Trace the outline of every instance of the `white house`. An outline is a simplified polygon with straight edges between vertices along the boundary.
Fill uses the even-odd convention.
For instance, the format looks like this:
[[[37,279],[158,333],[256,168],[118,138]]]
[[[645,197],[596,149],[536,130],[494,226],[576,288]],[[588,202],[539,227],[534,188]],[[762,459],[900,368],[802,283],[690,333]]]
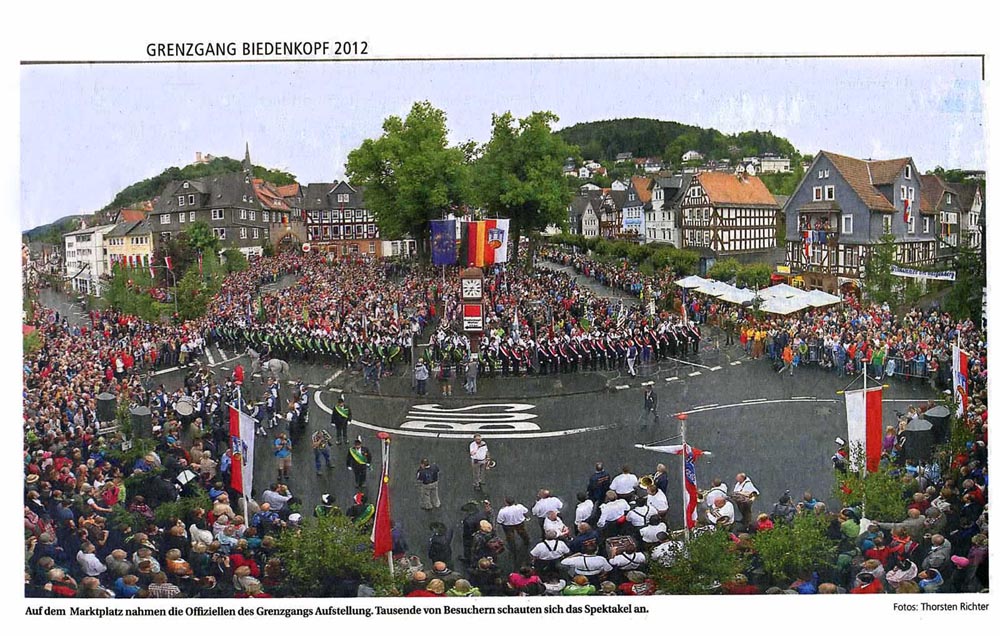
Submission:
[[[760,159],[759,168],[759,172],[763,174],[776,173],[784,173],[791,172],[791,163],[789,158],[777,156],[772,154],[766,154]]]
[[[106,272],[105,254],[106,250],[104,236],[117,226],[113,224],[81,229],[64,235],[65,259],[65,275],[70,281],[72,289],[77,292],[101,296],[101,278]]]
[[[629,187],[629,184],[620,180],[616,180],[612,182],[611,187],[611,191],[627,191]]]
[[[695,150],[689,150],[683,154],[681,158],[682,162],[697,161],[701,161],[703,158],[702,154]]]
[[[601,189],[600,187],[592,183],[586,183],[581,185],[579,189],[581,193],[593,191],[600,191]]]
[[[585,166],[581,166],[577,171],[576,176],[581,179],[589,179],[592,175],[591,170]]]
[[[678,175],[664,178],[655,178],[653,182],[650,205],[646,212],[646,219],[645,232],[647,242],[664,243],[679,247],[680,241],[680,234],[678,230],[677,218],[680,200],[691,179],[691,175],[685,176]]]

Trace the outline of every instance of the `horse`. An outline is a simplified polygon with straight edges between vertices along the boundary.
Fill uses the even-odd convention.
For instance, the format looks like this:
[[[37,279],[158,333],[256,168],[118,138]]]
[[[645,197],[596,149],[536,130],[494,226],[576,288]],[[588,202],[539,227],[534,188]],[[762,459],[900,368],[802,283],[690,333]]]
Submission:
[[[271,358],[264,362],[261,361],[260,353],[251,347],[248,347],[246,353],[250,357],[251,363],[251,368],[250,372],[251,376],[259,372],[261,373],[262,383],[264,382],[264,376],[263,372],[266,371],[271,378],[284,378],[288,376],[289,372],[289,366],[287,362],[283,360],[275,358]]]

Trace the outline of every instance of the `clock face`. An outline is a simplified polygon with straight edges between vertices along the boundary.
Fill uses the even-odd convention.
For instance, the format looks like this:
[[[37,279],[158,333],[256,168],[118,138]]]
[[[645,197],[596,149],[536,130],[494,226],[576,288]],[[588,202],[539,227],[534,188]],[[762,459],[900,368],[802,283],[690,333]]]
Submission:
[[[461,286],[462,295],[463,299],[478,299],[482,298],[482,279],[462,279]]]

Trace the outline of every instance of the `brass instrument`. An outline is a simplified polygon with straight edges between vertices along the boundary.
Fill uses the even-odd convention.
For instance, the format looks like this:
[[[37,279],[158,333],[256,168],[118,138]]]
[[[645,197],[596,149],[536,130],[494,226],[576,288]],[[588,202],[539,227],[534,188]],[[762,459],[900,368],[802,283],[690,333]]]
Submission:
[[[487,470],[491,470],[495,468],[497,464],[497,462],[493,459],[490,457],[488,455],[485,461],[485,469]]]
[[[652,473],[648,475],[644,476],[639,479],[639,486],[648,491],[653,484],[654,486],[654,478]]]

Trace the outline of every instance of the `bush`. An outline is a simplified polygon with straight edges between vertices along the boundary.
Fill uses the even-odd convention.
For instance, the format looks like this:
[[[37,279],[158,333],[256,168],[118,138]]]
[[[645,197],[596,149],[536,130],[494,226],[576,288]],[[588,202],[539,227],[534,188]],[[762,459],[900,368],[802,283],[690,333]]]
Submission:
[[[801,572],[807,572],[826,567],[832,562],[836,551],[836,543],[827,537],[829,523],[827,519],[810,513],[806,513],[796,517],[792,525],[776,524],[774,529],[754,535],[754,548],[761,559],[764,570],[777,583],[784,583],[794,580]]]
[[[164,503],[158,506],[154,512],[156,523],[161,524],[167,523],[172,519],[188,520],[190,512],[196,508],[211,509],[212,503],[208,495],[203,489],[195,487],[194,494],[182,497],[176,501]]]
[[[727,282],[731,281],[736,278],[742,268],[739,262],[733,258],[727,258],[715,262],[707,272],[707,276],[716,280]]]
[[[26,358],[37,352],[42,347],[42,339],[40,333],[36,330],[23,336],[23,356]]]
[[[653,561],[650,567],[650,576],[656,581],[658,590],[671,594],[687,595],[713,593],[720,584],[732,580],[734,576],[745,569],[747,562],[746,554],[739,551],[727,532],[706,531],[691,537],[683,546],[675,551],[672,565],[667,567]]]
[[[772,270],[771,266],[764,263],[757,263],[742,267],[736,274],[736,285],[751,289],[768,287],[771,283],[771,278]]]
[[[225,269],[227,273],[241,272],[248,268],[248,262],[246,257],[240,250],[233,248],[229,248],[223,252],[223,256],[225,263]]]

